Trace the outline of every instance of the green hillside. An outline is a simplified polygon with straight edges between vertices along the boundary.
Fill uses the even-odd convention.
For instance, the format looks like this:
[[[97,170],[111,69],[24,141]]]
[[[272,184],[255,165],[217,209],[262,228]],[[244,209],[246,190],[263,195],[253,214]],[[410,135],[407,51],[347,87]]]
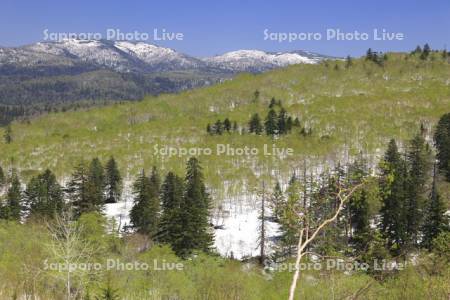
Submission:
[[[345,160],[361,151],[376,163],[376,156],[382,153],[388,139],[395,138],[404,141],[412,136],[423,123],[429,134],[438,118],[450,109],[450,66],[447,59],[442,58],[440,53],[434,53],[427,62],[409,54],[389,53],[383,67],[363,59],[354,60],[348,69],[345,61],[329,61],[314,65],[297,65],[257,75],[243,74],[232,80],[209,87],[180,93],[146,98],[143,102],[122,104],[82,111],[51,114],[28,121],[12,123],[13,143],[0,142],[0,164],[6,167],[17,167],[25,178],[48,166],[59,176],[67,176],[79,160],[97,157],[105,160],[111,155],[115,156],[124,174],[135,175],[140,168],[155,165],[164,171],[170,169],[183,173],[186,157],[172,157],[154,155],[154,147],[198,147],[216,149],[217,144],[229,144],[235,147],[255,147],[260,150],[258,156],[227,156],[207,155],[200,156],[208,183],[212,187],[221,187],[225,181],[233,181],[235,189],[242,189],[242,179],[251,187],[257,173],[270,169],[286,176],[296,168],[302,168],[305,162],[308,168],[334,161]],[[312,136],[302,136],[297,128],[290,134],[274,139],[265,135],[258,136],[247,133],[228,133],[211,136],[206,133],[206,125],[227,117],[242,127],[246,127],[251,115],[256,112],[264,119],[267,114],[267,107],[272,97],[280,100],[290,116],[299,117],[302,127],[312,130]],[[294,155],[283,158],[262,155],[264,144],[293,149]],[[255,99],[256,89],[260,95]]]

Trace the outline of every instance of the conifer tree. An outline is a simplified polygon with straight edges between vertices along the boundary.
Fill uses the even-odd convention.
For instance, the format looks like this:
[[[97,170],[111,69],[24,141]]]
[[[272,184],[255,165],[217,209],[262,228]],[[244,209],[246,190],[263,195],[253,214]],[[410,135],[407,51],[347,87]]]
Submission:
[[[287,132],[287,114],[286,110],[282,107],[280,110],[277,120],[278,121],[277,125],[278,133],[281,134],[286,134]]]
[[[21,185],[19,178],[14,170],[11,176],[10,185],[7,191],[6,197],[6,201],[5,205],[2,209],[2,218],[15,221],[20,221],[24,207],[22,196]]]
[[[98,207],[102,207],[105,202],[105,178],[104,169],[99,159],[98,158],[94,158],[89,165],[88,173],[87,192],[89,199],[88,201],[92,203]]]
[[[367,192],[363,188],[359,194],[360,195],[356,195],[351,199],[350,203],[351,219],[353,231],[352,241],[356,250],[360,253],[364,252],[366,246],[370,239],[371,235],[370,225],[369,206],[367,196]]]
[[[373,53],[371,48],[369,48],[366,53],[366,60],[373,60]]]
[[[423,50],[420,57],[422,60],[426,60],[429,56],[430,52],[431,54],[431,49],[429,45],[427,44],[425,44],[423,48]]]
[[[269,135],[274,135],[278,133],[278,128],[277,115],[274,109],[270,109],[266,118],[265,122],[265,126],[266,134]]]
[[[65,192],[67,193],[72,205],[74,215],[77,219],[81,214],[89,212],[100,212],[102,207],[97,202],[93,201],[95,199],[90,195],[89,178],[89,171],[88,167],[85,162],[81,162],[75,169],[72,175],[72,177],[66,188]]]
[[[294,127],[300,127],[301,126],[300,121],[298,117],[296,117],[293,124]]]
[[[181,223],[184,230],[180,238],[173,246],[175,252],[179,255],[184,256],[188,255],[195,250],[209,252],[213,242],[213,234],[210,232],[208,219],[210,206],[210,197],[206,190],[203,180],[202,170],[198,160],[195,158],[190,158],[187,164],[187,172],[185,180],[185,187],[184,200],[181,207]]]
[[[233,132],[237,132],[238,130],[238,125],[236,121],[234,121],[233,124]]]
[[[207,133],[212,135],[213,133],[210,123],[208,123],[206,129]]]
[[[177,241],[182,237],[182,232],[183,230],[181,222],[181,207],[183,203],[183,198],[184,186],[183,179],[171,172],[169,172],[166,176],[161,188],[161,195],[162,215],[158,230],[158,241],[172,245],[176,245]]]
[[[229,119],[227,118],[226,118],[223,123],[224,130],[228,132],[232,131],[231,130],[231,123]]]
[[[155,167],[150,178],[145,175],[145,171],[143,169],[140,175],[133,184],[134,203],[130,213],[130,220],[133,227],[140,233],[148,235],[152,237],[156,234],[158,226],[160,208],[157,185],[158,185],[159,180]]]
[[[450,112],[441,117],[438,123],[435,134],[434,138],[437,151],[437,156],[439,169],[446,177],[447,181],[450,181]]]
[[[422,245],[428,249],[431,249],[433,240],[443,232],[450,230],[449,225],[449,218],[446,214],[446,208],[445,204],[440,195],[437,189],[437,176],[436,165],[434,168],[433,177],[432,188],[428,203],[426,207],[425,221],[423,227],[423,236]]]
[[[32,178],[28,184],[25,193],[25,201],[29,210],[29,214],[28,217],[42,217],[48,219],[52,219],[61,214],[63,210],[64,206],[63,192],[62,188],[58,183],[55,176],[48,168],[47,170],[37,176]]]
[[[270,202],[272,211],[273,211],[273,216],[275,220],[275,221],[279,222],[282,217],[285,203],[284,195],[279,182],[277,181],[276,186],[275,184],[274,190],[271,196]]]
[[[271,109],[275,107],[276,103],[276,101],[274,97],[272,97],[269,105],[269,109]]]
[[[254,133],[258,135],[262,133],[263,129],[259,115],[256,112],[252,117],[249,123],[249,131],[250,133]]]
[[[410,148],[407,157],[409,168],[407,195],[407,200],[405,204],[406,214],[406,232],[408,236],[408,242],[410,246],[415,246],[418,241],[421,224],[423,217],[423,210],[425,199],[426,187],[427,179],[429,175],[430,167],[430,152],[423,137],[418,133],[410,143]]]
[[[290,256],[293,252],[298,239],[299,229],[298,212],[301,211],[301,185],[299,181],[294,174],[290,180],[289,185],[286,191],[287,197],[285,204],[282,209],[282,215],[280,219],[281,235],[281,246],[283,255]]]
[[[221,120],[217,120],[215,124],[214,125],[214,130],[213,130],[215,134],[222,135],[224,129],[223,126],[223,122],[222,124]]]
[[[390,140],[381,168],[382,173],[380,185],[382,203],[382,207],[380,211],[381,215],[381,231],[387,239],[388,247],[394,252],[398,253],[407,240],[406,204],[408,183],[407,178],[408,172],[405,160],[401,156],[398,150],[395,140]]]
[[[105,189],[106,199],[105,203],[115,203],[119,201],[121,196],[122,184],[122,179],[116,162],[113,156],[108,161],[105,168],[106,169],[105,182]]]

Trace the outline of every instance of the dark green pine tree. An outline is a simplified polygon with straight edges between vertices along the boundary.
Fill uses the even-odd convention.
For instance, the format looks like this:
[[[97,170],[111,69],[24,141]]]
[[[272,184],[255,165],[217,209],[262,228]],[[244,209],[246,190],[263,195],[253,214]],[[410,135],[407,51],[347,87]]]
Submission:
[[[301,126],[300,121],[298,117],[296,117],[293,124],[294,127],[300,127]]]
[[[269,135],[274,135],[278,133],[278,126],[277,115],[274,109],[270,109],[266,118],[265,122],[265,126],[266,134]]]
[[[106,198],[105,203],[116,203],[120,200],[122,188],[122,179],[116,162],[113,156],[108,161],[105,168],[106,172],[105,177],[105,192]]]
[[[407,178],[408,174],[407,166],[405,161],[401,156],[398,150],[395,140],[391,140],[389,144],[381,167],[382,171],[380,186],[382,202],[382,206],[380,211],[381,217],[381,230],[383,234],[387,239],[389,249],[393,252],[399,254],[402,247],[407,240],[406,228],[407,224],[406,217],[406,205],[408,182]]]
[[[237,132],[238,130],[238,125],[236,121],[234,121],[233,124],[233,132]]]
[[[228,132],[230,132],[232,128],[232,126],[231,121],[227,118],[226,118],[223,123],[224,130]]]
[[[346,58],[345,68],[347,69],[351,67],[353,63],[352,59],[350,55],[349,54]]]
[[[10,181],[10,185],[7,191],[6,198],[6,205],[2,209],[2,218],[15,221],[20,221],[24,207],[23,202],[22,196],[21,185],[20,181],[15,171],[13,171],[11,177]]]
[[[145,175],[145,171],[143,169],[140,175],[133,184],[134,204],[130,213],[130,220],[133,227],[140,233],[148,235],[152,237],[156,234],[158,226],[160,208],[158,195],[159,193],[158,186],[159,178],[157,173],[154,167],[151,177],[149,178]]]
[[[183,202],[184,184],[183,179],[171,172],[166,175],[164,182],[161,187],[161,194],[162,216],[159,224],[158,235],[157,237],[160,242],[172,245],[176,245],[177,241],[182,237],[183,228],[181,222],[181,207]]]
[[[214,125],[214,133],[220,135],[222,135],[224,130],[223,123],[222,124],[221,120],[217,120],[215,124]]]
[[[283,213],[285,202],[284,195],[279,182],[277,182],[275,186],[272,194],[270,200],[270,204],[273,214],[274,219],[278,222],[281,220]]]
[[[77,219],[81,214],[91,212],[100,211],[102,208],[98,206],[98,203],[91,201],[94,199],[89,194],[89,171],[87,166],[85,162],[81,162],[75,169],[72,175],[72,177],[65,190],[71,203],[73,210],[74,215]]]
[[[276,99],[273,97],[272,97],[269,105],[269,109],[271,109],[275,107],[276,103]]]
[[[425,221],[423,227],[423,237],[422,244],[426,249],[431,249],[433,240],[441,233],[450,230],[449,225],[449,218],[446,214],[446,206],[444,201],[442,201],[441,197],[437,189],[437,178],[436,165],[434,169],[432,188],[428,203],[426,207]]]
[[[249,131],[250,133],[254,133],[258,135],[262,133],[263,129],[259,115],[256,113],[254,114],[253,114],[249,122]]]
[[[200,251],[209,252],[213,242],[213,235],[210,231],[208,217],[209,219],[210,202],[210,198],[203,181],[203,176],[201,167],[197,158],[190,158],[187,164],[187,172],[185,182],[185,187],[184,200],[181,206],[181,216],[180,220],[183,228],[184,229],[181,236],[173,246],[174,251],[181,256],[186,256],[196,250]]]
[[[213,133],[211,125],[208,123],[206,129],[207,133],[212,135]]]
[[[100,208],[104,205],[105,201],[105,171],[99,159],[95,158],[89,163],[88,177],[88,181],[87,185],[88,191],[89,202],[93,203],[96,206]]]
[[[286,134],[288,130],[287,129],[287,114],[286,110],[282,107],[280,110],[277,120],[278,121],[277,126],[279,135],[280,134]]]
[[[423,211],[426,194],[426,185],[430,170],[431,154],[428,147],[425,142],[424,138],[418,133],[411,141],[407,157],[409,168],[407,195],[406,206],[406,231],[408,238],[408,244],[413,247],[417,246],[421,224],[423,217]]]
[[[450,181],[450,112],[441,117],[438,123],[435,134],[434,138],[437,151],[437,157],[439,164],[439,169],[446,177],[447,181]]]
[[[120,298],[119,293],[119,289],[114,289],[111,283],[111,279],[110,281],[109,277],[105,287],[101,289],[101,291],[100,296],[96,296],[95,299],[98,300],[119,300]]]
[[[57,181],[55,175],[48,169],[37,176],[32,178],[28,184],[25,193],[25,201],[29,210],[28,218],[39,218],[52,219],[61,214],[64,208],[63,190]]]
[[[351,198],[350,204],[351,224],[353,231],[351,240],[355,248],[358,253],[364,253],[369,242],[371,237],[370,220],[369,211],[369,207],[366,190],[362,188],[361,192]]]

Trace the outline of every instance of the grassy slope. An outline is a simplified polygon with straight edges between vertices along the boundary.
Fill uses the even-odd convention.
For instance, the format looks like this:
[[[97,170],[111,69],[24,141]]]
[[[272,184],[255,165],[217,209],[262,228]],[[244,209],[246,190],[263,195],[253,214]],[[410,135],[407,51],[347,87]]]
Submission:
[[[146,98],[143,102],[111,106],[84,111],[52,114],[24,123],[13,123],[14,142],[9,145],[0,142],[0,164],[6,167],[12,164],[21,170],[23,176],[27,177],[48,166],[60,176],[68,175],[78,161],[98,156],[104,160],[112,154],[117,158],[123,172],[134,176],[142,166],[149,168],[153,163],[164,171],[172,169],[182,174],[186,158],[153,156],[154,143],[175,147],[209,147],[215,149],[217,143],[228,143],[238,146],[258,147],[262,151],[263,144],[275,143],[280,147],[290,147],[294,149],[294,156],[284,159],[269,157],[252,157],[200,156],[210,187],[219,187],[228,179],[239,183],[232,186],[238,194],[243,186],[241,180],[250,187],[255,185],[255,170],[262,166],[287,174],[294,168],[300,168],[306,158],[309,166],[327,161],[342,160],[361,151],[370,154],[380,154],[387,140],[393,137],[403,140],[410,138],[423,122],[431,130],[440,115],[450,110],[450,65],[436,53],[434,59],[426,62],[403,54],[390,54],[384,68],[363,60],[355,61],[350,69],[344,69],[344,62],[338,62],[339,70],[334,69],[335,62],[317,65],[297,65],[259,75],[244,74],[230,81],[210,87],[180,93]],[[300,117],[302,124],[313,128],[313,136],[305,138],[296,132],[274,141],[270,137],[234,134],[219,136],[208,136],[205,131],[206,124],[228,117],[242,125],[246,125],[252,113],[257,112],[264,118],[271,96],[282,100],[284,106],[291,115]],[[259,90],[261,94],[258,103],[252,103],[254,90]]]

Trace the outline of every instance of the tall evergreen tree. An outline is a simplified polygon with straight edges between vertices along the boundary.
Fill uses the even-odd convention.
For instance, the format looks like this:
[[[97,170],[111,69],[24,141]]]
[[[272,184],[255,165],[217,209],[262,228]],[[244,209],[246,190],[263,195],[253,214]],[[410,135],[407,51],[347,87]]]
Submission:
[[[352,198],[350,202],[350,207],[352,227],[353,229],[352,241],[356,250],[360,253],[363,253],[371,237],[370,220],[369,211],[369,207],[366,190],[362,189],[360,193]]]
[[[415,246],[418,242],[420,229],[423,216],[423,211],[425,199],[427,179],[429,175],[431,158],[429,149],[428,148],[423,137],[419,133],[411,141],[407,157],[409,168],[407,198],[405,205],[406,213],[406,234],[407,232],[409,246]]]
[[[101,207],[98,202],[94,201],[95,198],[90,195],[89,178],[89,171],[88,167],[85,162],[81,162],[75,169],[72,175],[72,177],[66,188],[65,192],[67,193],[72,205],[74,215],[77,219],[81,214],[89,212],[97,212],[101,211]]]
[[[184,200],[181,207],[181,223],[184,229],[180,238],[173,246],[175,252],[181,256],[185,256],[196,250],[208,252],[213,242],[213,235],[210,231],[208,219],[210,206],[210,198],[203,181],[203,176],[201,167],[198,160],[195,158],[190,158],[187,164],[187,172],[185,182],[185,187]]]
[[[381,231],[387,239],[389,248],[394,252],[399,253],[400,249],[405,243],[407,239],[406,203],[408,183],[407,177],[408,175],[406,162],[401,156],[398,150],[395,140],[391,140],[388,146],[381,168],[382,173],[380,186],[382,201],[382,207],[380,211],[381,215]]]
[[[159,195],[159,176],[154,167],[150,179],[145,175],[145,171],[143,169],[140,175],[136,180],[133,185],[134,203],[130,213],[130,219],[131,223],[136,230],[142,234],[146,234],[152,237],[157,233],[160,212]]]
[[[272,97],[269,105],[269,109],[271,109],[275,107],[276,103],[276,99],[273,97]]]
[[[442,201],[441,197],[437,189],[437,177],[436,166],[434,167],[432,188],[428,203],[426,207],[425,221],[423,227],[423,236],[422,245],[428,249],[431,249],[433,240],[443,232],[450,230],[449,225],[449,218],[446,214],[446,207],[444,201]]]
[[[6,198],[6,202],[4,207],[2,207],[2,218],[15,221],[20,221],[24,207],[21,188],[21,184],[18,176],[15,171],[13,171],[11,177],[10,181],[10,185],[7,191]]]
[[[213,131],[215,134],[222,135],[224,129],[223,124],[221,121],[222,120],[217,120],[215,124],[214,123],[214,127]]]
[[[269,135],[273,135],[278,133],[278,126],[277,115],[274,109],[270,109],[266,118],[265,122],[265,126],[266,134]]]
[[[439,169],[446,177],[447,181],[450,181],[450,112],[441,117],[438,123],[434,137],[437,150],[437,157],[439,164]]]
[[[89,202],[94,204],[98,207],[102,207],[105,202],[105,178],[104,169],[99,159],[95,158],[89,163],[88,178],[88,183],[87,183]]]
[[[115,203],[119,201],[121,196],[122,184],[122,179],[116,162],[113,156],[108,161],[105,168],[106,169],[105,182],[105,189],[106,199],[105,203]]]
[[[253,114],[249,122],[249,131],[250,133],[254,133],[258,135],[262,133],[263,129],[259,115],[256,113],[254,114]]]
[[[170,171],[166,176],[161,188],[161,197],[162,213],[161,220],[159,224],[158,235],[158,241],[172,245],[176,245],[176,244],[182,236],[182,231],[184,230],[181,223],[181,209],[183,202],[184,183],[182,179]]]
[[[284,195],[279,182],[277,182],[274,188],[274,190],[271,196],[270,201],[271,207],[273,214],[274,219],[275,219],[278,223],[282,217],[283,213],[283,210],[285,203]]]
[[[48,219],[52,219],[62,213],[64,206],[63,191],[61,187],[58,183],[55,176],[48,168],[47,170],[37,176],[32,178],[27,186],[25,193],[25,201],[29,210],[29,214],[28,217],[42,217]]]

